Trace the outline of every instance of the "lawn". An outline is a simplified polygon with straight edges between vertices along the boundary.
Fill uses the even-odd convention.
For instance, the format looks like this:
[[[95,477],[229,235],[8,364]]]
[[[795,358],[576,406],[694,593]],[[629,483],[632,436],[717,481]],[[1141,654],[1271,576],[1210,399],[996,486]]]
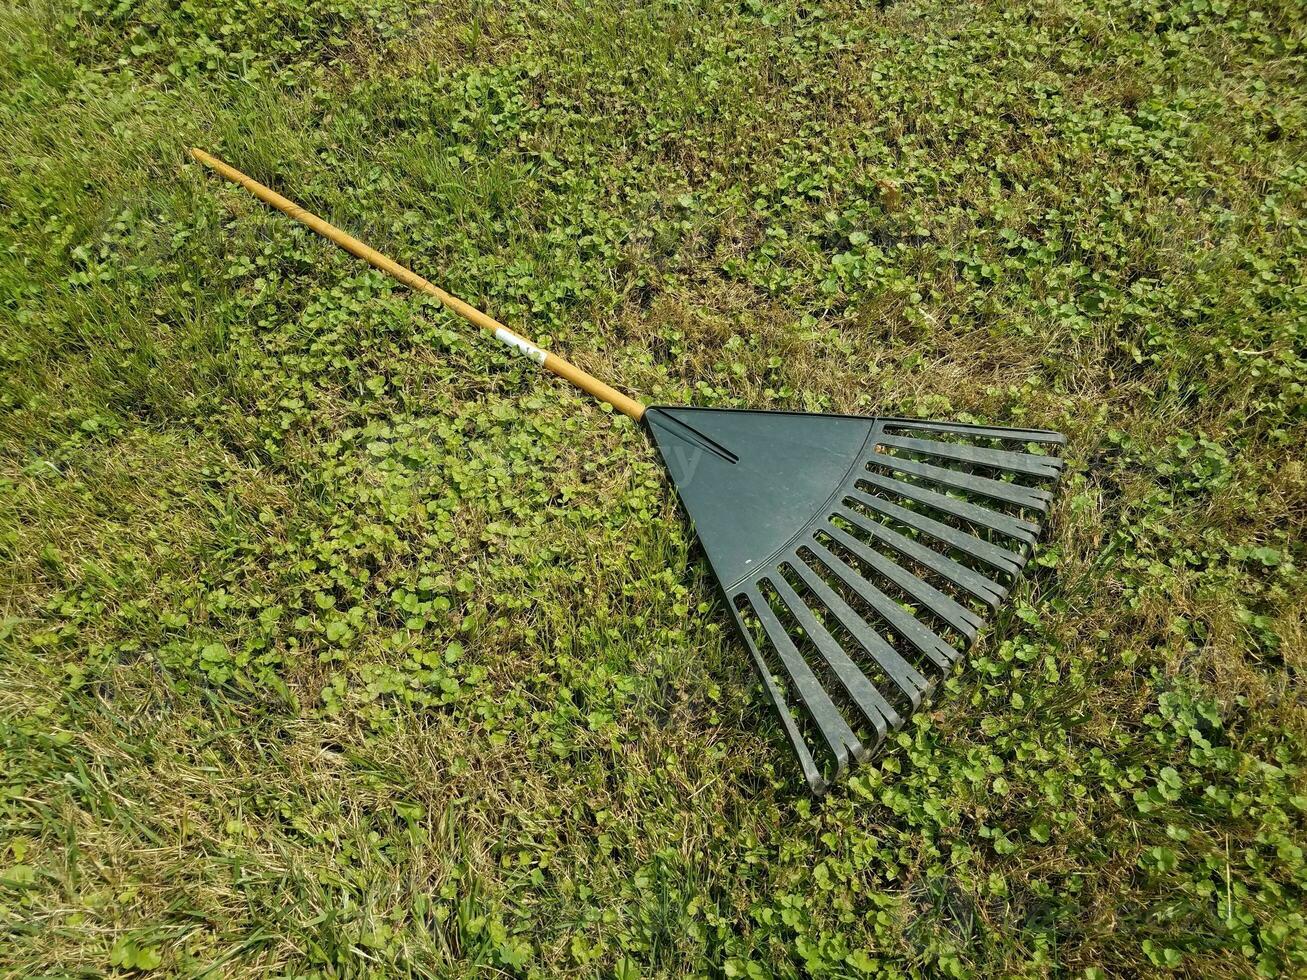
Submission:
[[[1307,972],[1307,212],[1307,14],[1292,0],[1082,0],[516,4],[379,0],[15,0],[0,9],[0,975],[712,977],[1286,975]],[[1063,430],[1068,468],[1043,541],[1010,600],[931,704],[822,800],[811,798],[644,432],[190,161],[187,146],[205,147],[536,340],[649,402],[911,416]]]

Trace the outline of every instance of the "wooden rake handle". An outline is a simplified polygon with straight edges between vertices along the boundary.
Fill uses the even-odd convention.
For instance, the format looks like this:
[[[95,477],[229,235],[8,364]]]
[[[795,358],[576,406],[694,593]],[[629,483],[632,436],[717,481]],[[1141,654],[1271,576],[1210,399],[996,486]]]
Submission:
[[[444,306],[471,323],[493,334],[495,338],[529,359],[636,421],[643,417],[646,407],[596,378],[560,356],[546,352],[474,307],[446,292],[413,272],[224,162],[200,149],[191,147],[190,154],[194,159],[230,180],[241,185],[261,200],[300,222],[319,234],[413,289],[434,297]]]

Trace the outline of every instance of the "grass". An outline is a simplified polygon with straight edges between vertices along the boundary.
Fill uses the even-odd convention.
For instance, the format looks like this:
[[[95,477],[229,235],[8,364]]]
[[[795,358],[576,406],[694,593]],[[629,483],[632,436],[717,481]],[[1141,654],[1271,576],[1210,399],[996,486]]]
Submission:
[[[25,1],[0,13],[0,971],[7,975],[1035,976],[1288,975],[1307,970],[1304,596],[1307,99],[1302,10],[1281,2],[944,3],[399,4],[392,0],[195,4]],[[911,415],[1062,429],[1071,466],[1035,564],[961,672],[879,757],[820,803],[808,799],[644,434],[466,332],[458,322],[188,162],[186,146],[203,145],[538,340],[652,401]]]

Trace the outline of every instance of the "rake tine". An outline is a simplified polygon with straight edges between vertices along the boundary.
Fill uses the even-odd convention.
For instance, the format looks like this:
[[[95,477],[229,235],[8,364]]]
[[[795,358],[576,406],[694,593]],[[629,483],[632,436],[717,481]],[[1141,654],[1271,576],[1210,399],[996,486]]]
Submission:
[[[924,439],[886,436],[877,441],[879,445],[908,450],[927,455],[980,465],[1043,478],[1054,479],[1060,474],[1063,465],[1060,459],[1012,451],[999,450]]]
[[[1065,436],[1054,431],[1040,429],[1004,428],[958,423],[947,423],[927,420],[886,417],[881,420],[885,429],[907,428],[930,432],[961,435],[971,438],[986,438],[1012,442],[1045,444],[1061,446],[1066,442]],[[1053,462],[1061,464],[1059,460],[1050,458]]]
[[[904,481],[869,472],[862,478],[877,487],[929,506],[937,510],[999,532],[1032,545],[1037,538],[1039,529],[1038,525]]]
[[[750,654],[756,673],[767,692],[811,792],[822,796],[828,786],[790,711],[783,694],[773,677],[747,626],[733,605],[731,610],[737,626],[737,630]]]
[[[882,740],[890,729],[897,728],[902,720],[898,714],[816,618],[805,602],[796,593],[782,575],[770,582],[806,634],[825,658],[845,689],[877,733],[877,743]]]
[[[824,545],[814,539],[811,547],[825,566],[872,608],[897,632],[942,670],[948,670],[959,655],[957,651],[862,576],[843,560],[836,556]],[[829,523],[821,528],[824,533],[831,534],[840,530]],[[855,551],[861,559],[862,554]]]
[[[1044,513],[1053,496],[1046,491],[937,466],[907,458],[874,452],[872,458],[877,464],[920,477],[933,483],[961,490],[966,490],[995,500],[1014,503]]]
[[[861,493],[855,489],[849,492],[857,501],[877,511],[983,562],[998,571],[1016,575],[1021,571],[1024,561],[1021,555],[998,546],[880,497]],[[994,588],[999,592],[993,606],[1006,597],[1008,590],[994,582]],[[968,586],[973,593],[989,602],[986,596]],[[979,586],[982,591],[989,591],[987,586]]]
[[[828,528],[834,537],[887,579],[892,582],[914,599],[922,603],[970,641],[974,639],[982,621],[975,613],[961,605],[912,573],[874,550],[866,547],[861,541],[831,523]],[[862,526],[853,512],[844,507],[838,507],[837,514],[857,526]]]
[[[806,585],[834,615],[840,623],[872,657],[903,694],[909,699],[914,710],[920,705],[922,699],[932,685],[915,667],[901,657],[866,621],[831,590],[800,556],[796,554],[794,567]]]
[[[1008,593],[1006,588],[965,566],[863,515],[855,509],[844,506],[843,510],[850,521],[904,556],[912,559],[963,588],[994,609]],[[856,491],[850,491],[845,500],[876,508],[875,499]],[[1019,556],[1013,556],[1014,560],[1019,570]],[[908,515],[914,512],[904,511]]]
[[[850,755],[861,757],[865,754],[859,741],[793,643],[764,597],[753,588],[745,590],[744,594],[795,685],[797,695],[814,720],[834,755],[841,777],[847,766]]]

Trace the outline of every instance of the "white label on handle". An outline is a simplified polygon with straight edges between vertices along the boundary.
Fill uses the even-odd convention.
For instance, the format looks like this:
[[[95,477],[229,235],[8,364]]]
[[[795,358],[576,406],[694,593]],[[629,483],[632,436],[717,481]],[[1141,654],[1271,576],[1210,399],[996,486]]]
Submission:
[[[543,366],[546,358],[547,352],[535,346],[525,339],[501,327],[495,330],[494,335],[496,339],[512,348],[520,355],[532,360],[538,365]]]

